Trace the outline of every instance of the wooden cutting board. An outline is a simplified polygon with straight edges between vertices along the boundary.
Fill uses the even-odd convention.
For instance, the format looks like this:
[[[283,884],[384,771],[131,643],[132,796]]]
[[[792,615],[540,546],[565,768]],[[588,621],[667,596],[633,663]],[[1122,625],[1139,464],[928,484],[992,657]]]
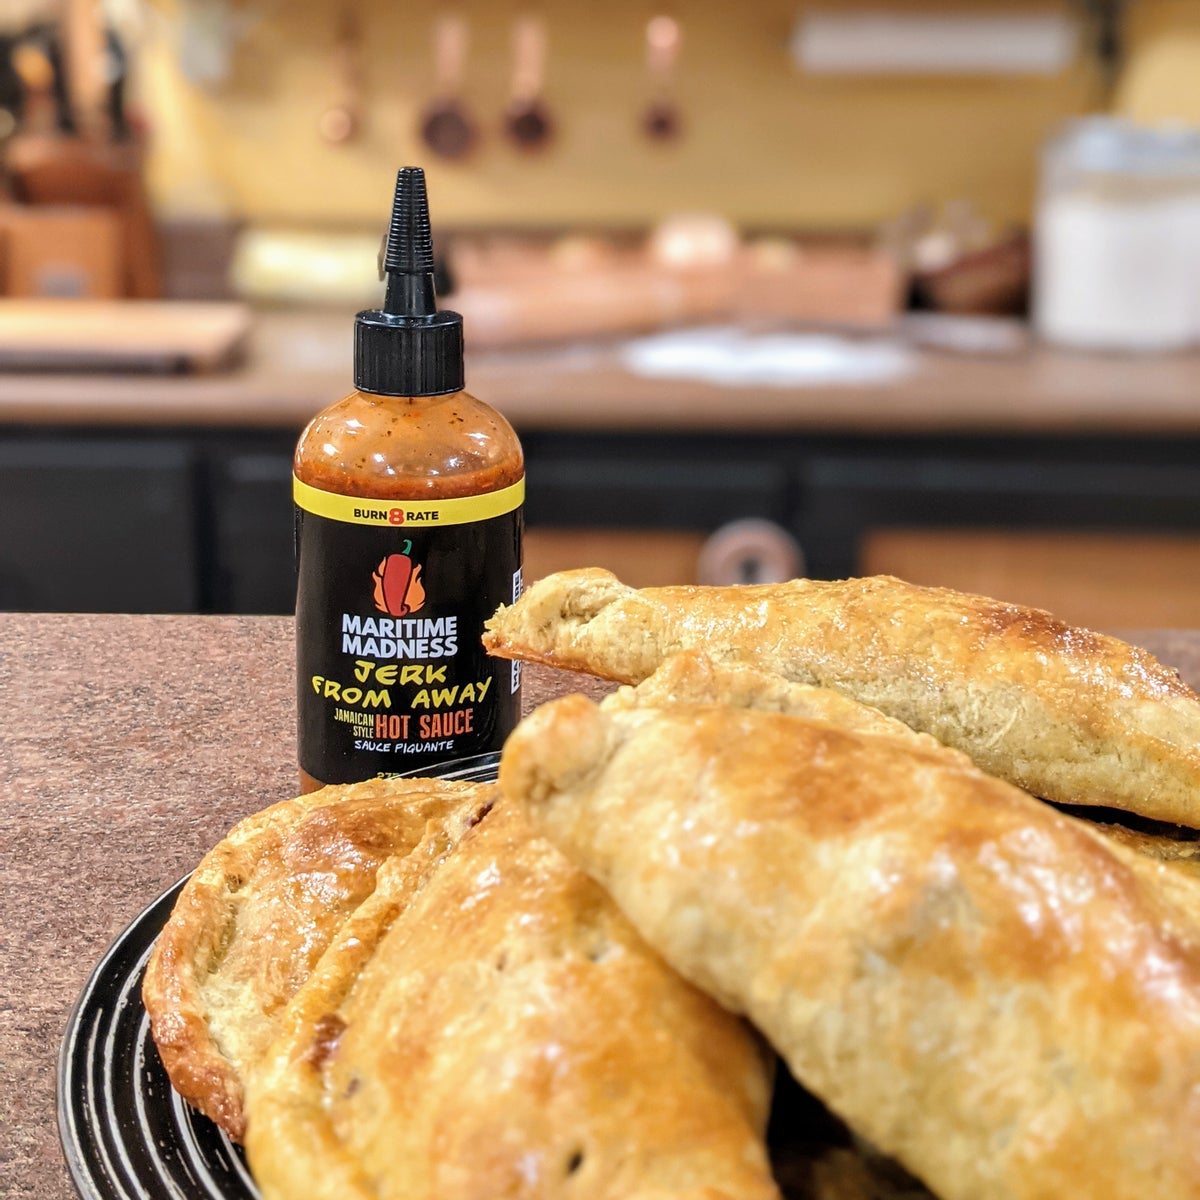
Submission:
[[[214,371],[234,363],[250,330],[252,318],[248,307],[237,303],[160,301],[4,300],[0,302],[0,371],[67,372],[91,371],[153,373],[184,373]]]

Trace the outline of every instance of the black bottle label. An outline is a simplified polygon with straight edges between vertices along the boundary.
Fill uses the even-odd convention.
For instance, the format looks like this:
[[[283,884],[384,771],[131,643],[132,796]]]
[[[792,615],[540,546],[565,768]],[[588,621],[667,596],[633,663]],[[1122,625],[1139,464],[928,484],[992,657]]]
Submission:
[[[405,773],[436,763],[499,749],[520,716],[520,664],[491,658],[480,645],[484,622],[500,604],[510,604],[520,595],[523,482],[484,495],[431,501],[371,501],[321,491],[294,479],[298,581],[296,616],[299,760],[302,771],[325,783],[345,783]]]

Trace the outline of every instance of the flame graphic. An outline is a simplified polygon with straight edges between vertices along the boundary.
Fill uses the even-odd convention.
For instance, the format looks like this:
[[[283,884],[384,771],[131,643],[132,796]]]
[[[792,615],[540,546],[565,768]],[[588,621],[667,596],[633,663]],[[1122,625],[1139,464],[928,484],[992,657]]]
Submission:
[[[373,598],[377,609],[394,617],[402,617],[417,611],[423,606],[426,596],[420,577],[422,566],[413,564],[409,556],[402,554],[389,554],[382,560],[372,575],[374,582]]]

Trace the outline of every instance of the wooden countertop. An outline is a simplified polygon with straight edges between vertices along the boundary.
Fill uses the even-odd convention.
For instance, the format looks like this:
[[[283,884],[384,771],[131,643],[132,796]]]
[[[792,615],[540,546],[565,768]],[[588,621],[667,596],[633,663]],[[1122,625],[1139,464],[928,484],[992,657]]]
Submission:
[[[724,387],[689,380],[641,378],[624,368],[613,345],[587,344],[476,353],[468,362],[468,388],[501,409],[520,430],[670,429],[881,433],[1114,434],[1200,434],[1200,353],[1139,357],[1077,354],[1035,345],[1025,352],[1005,357],[972,357],[919,349],[913,372],[891,382],[852,386]],[[187,377],[24,375],[0,375],[0,424],[253,427],[299,430],[311,415],[349,389],[352,322],[348,314],[259,313],[245,365],[227,373]]]
[[[0,1009],[0,1079],[4,1117],[0,1122],[0,1177],[5,1197],[68,1200],[73,1193],[60,1152],[55,1121],[55,1062],[70,1007],[110,941],[158,894],[189,870],[234,821],[296,791],[292,620],[280,617],[235,617],[0,614]],[[1200,631],[1129,633],[1200,688]],[[536,666],[526,674],[526,708],[572,690],[601,694],[609,685]]]

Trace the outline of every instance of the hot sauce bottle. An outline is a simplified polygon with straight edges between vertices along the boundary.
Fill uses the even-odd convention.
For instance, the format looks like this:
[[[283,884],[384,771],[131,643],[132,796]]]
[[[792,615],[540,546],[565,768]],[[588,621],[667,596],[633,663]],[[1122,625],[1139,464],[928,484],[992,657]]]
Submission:
[[[520,665],[487,657],[480,643],[484,620],[502,603],[512,603],[520,593],[524,459],[517,437],[503,416],[464,390],[462,316],[436,308],[428,202],[423,170],[410,167],[399,170],[383,265],[388,285],[382,309],[360,312],[355,320],[354,391],[318,414],[302,433],[293,459],[298,579],[296,618],[299,762],[303,789],[419,771],[431,764],[498,750],[520,715]]]

